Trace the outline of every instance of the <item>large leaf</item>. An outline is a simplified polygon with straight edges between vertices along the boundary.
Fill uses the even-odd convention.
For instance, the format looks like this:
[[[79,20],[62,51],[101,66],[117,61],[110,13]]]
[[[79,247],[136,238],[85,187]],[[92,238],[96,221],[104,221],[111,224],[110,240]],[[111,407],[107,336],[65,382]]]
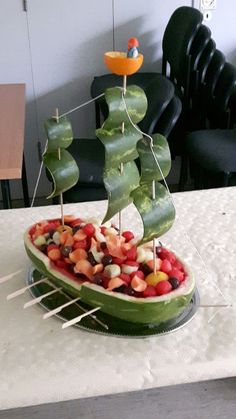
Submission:
[[[137,167],[134,162],[129,162],[124,164],[122,172],[117,168],[112,168],[105,170],[104,175],[104,181],[105,187],[108,193],[108,205],[107,212],[104,218],[103,222],[105,222],[111,218],[120,211],[131,203],[132,201],[130,194],[139,184],[139,175]]]
[[[138,153],[140,158],[141,166],[141,182],[145,182],[155,180],[161,180],[168,175],[171,167],[171,158],[168,143],[164,136],[157,134],[152,135],[153,141],[153,146],[152,148],[159,166],[157,164],[152,153],[150,144],[151,140],[149,138],[145,137],[138,141],[137,146]],[[161,171],[160,171],[159,167],[160,165]]]
[[[126,125],[123,135],[120,128],[120,127],[107,130],[103,128],[97,130],[96,132],[97,136],[103,144],[105,148],[105,167],[106,169],[114,167],[118,167],[121,163],[125,163],[129,161],[132,161],[138,157],[136,146],[138,140],[142,137],[133,126],[129,124],[129,126]]]
[[[108,130],[119,127],[122,122],[130,124],[129,119],[127,115],[124,103],[122,99],[122,93],[123,89],[120,87],[114,87],[106,90],[105,94],[105,98],[109,109],[109,113],[108,117],[101,128]],[[144,92],[140,87],[136,86],[128,86],[124,97],[128,112],[132,120],[135,124],[141,121],[144,117],[146,113],[147,107],[147,100],[146,96]]]
[[[160,237],[162,235],[171,228],[175,218],[175,210],[171,199],[169,194],[166,189],[161,183],[155,182],[155,199],[152,199],[152,182],[143,183],[143,184],[132,192],[131,195],[133,199],[133,202],[140,214],[142,219],[144,231],[143,237],[140,244],[143,243],[148,242],[156,237]]]
[[[53,118],[46,120],[45,125],[46,134],[48,139],[48,145],[47,150],[48,152],[52,152],[58,150],[58,148],[62,148],[64,149],[69,147],[73,140],[73,135],[72,128],[70,123],[66,117],[64,117],[59,119],[59,123]]]
[[[46,152],[43,157],[43,161],[46,167],[49,171],[52,177],[54,187],[53,192],[46,198],[51,198],[60,194],[66,191],[72,187],[78,182],[79,176],[79,170],[77,165],[74,159],[68,151],[61,149],[61,160],[58,159],[58,152]]]

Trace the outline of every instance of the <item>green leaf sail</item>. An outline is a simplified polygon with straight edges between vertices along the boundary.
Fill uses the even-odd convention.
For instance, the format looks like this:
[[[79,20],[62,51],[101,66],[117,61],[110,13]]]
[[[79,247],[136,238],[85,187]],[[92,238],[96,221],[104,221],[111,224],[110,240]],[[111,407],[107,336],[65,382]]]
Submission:
[[[60,151],[61,157],[60,161],[58,158],[58,151],[52,152],[50,153],[46,152],[43,157],[43,161],[46,167],[49,171],[52,177],[53,181],[54,188],[52,193],[47,197],[48,199],[59,195],[69,189],[77,183],[79,178],[79,170],[77,165],[74,159],[69,152],[62,148]]]
[[[142,219],[144,231],[143,237],[140,244],[148,242],[155,238],[160,236],[170,229],[174,221],[175,217],[175,210],[172,201],[168,192],[162,184],[155,182],[155,194],[156,198],[152,200],[152,182],[143,183],[143,184],[131,193],[131,195],[133,198],[133,202],[140,214]]]
[[[107,212],[103,221],[104,223],[111,218],[120,211],[132,202],[132,199],[130,195],[131,191],[136,188],[139,184],[139,173],[136,164],[133,162],[129,162],[124,164],[122,174],[119,168],[111,168],[106,170],[104,174],[104,181],[105,187],[108,193],[108,205]]]
[[[59,149],[57,148],[68,148],[71,143],[72,143],[73,139],[73,135],[72,128],[70,123],[66,117],[64,117],[59,119],[58,123],[55,118],[51,118],[45,121],[45,129],[48,140],[48,143],[47,152],[53,152],[57,150]]]
[[[145,137],[138,141],[137,146],[138,153],[140,158],[141,166],[141,183],[154,180],[161,180],[168,175],[171,167],[171,158],[168,143],[165,137],[159,134],[152,135],[153,141],[153,151],[160,166],[161,171],[156,163],[150,147],[150,138]]]
[[[120,126],[123,121],[126,124],[130,125],[130,122],[126,112],[125,105],[126,103],[128,112],[133,123],[136,124],[141,121],[144,117],[146,113],[147,109],[147,100],[146,96],[144,92],[140,87],[136,86],[128,86],[126,90],[125,99],[125,104],[124,103],[122,97],[122,93],[123,89],[120,87],[108,88],[105,93],[105,98],[108,105],[109,111],[108,117],[104,123],[103,128],[107,129],[111,129]]]
[[[131,125],[125,107],[126,104],[131,119],[135,124],[141,121],[145,115],[147,108],[147,99],[143,90],[136,86],[129,86],[124,97],[126,103],[124,104],[122,97],[123,88],[117,87],[111,88],[106,90],[105,96],[109,109],[109,113],[108,117],[100,129],[96,130],[96,134],[103,144],[105,148],[105,168],[118,167],[122,163],[135,160],[138,156],[136,148],[137,141],[143,136]],[[124,124],[124,133],[121,132],[122,121]]]

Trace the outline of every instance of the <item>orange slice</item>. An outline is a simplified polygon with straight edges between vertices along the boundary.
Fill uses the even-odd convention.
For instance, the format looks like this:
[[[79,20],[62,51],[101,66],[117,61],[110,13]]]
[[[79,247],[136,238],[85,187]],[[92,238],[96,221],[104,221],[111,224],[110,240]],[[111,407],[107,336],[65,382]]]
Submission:
[[[139,53],[138,57],[134,58],[128,58],[126,52],[110,51],[104,54],[104,61],[109,70],[113,73],[119,75],[130,75],[135,73],[139,70],[142,65],[143,61],[143,55]]]

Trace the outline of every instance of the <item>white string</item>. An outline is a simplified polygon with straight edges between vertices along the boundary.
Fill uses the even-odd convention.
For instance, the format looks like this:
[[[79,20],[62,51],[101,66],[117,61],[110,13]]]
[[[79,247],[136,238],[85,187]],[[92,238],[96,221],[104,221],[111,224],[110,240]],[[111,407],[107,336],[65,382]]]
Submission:
[[[68,111],[63,114],[58,116],[59,119],[81,108],[88,105],[89,104],[104,96],[105,94],[106,93],[102,93],[94,98],[81,104],[78,106]],[[41,176],[42,171],[43,167],[43,160],[40,165],[39,171],[35,186],[31,203],[30,207],[33,207],[34,205],[35,200],[38,187]],[[45,146],[43,154],[45,153],[47,148],[48,142],[48,140],[47,139]]]
[[[87,105],[104,96],[106,94],[104,93],[101,94],[90,100],[86,102],[85,102],[78,106],[68,111],[61,115],[59,115],[59,119],[71,113],[72,113],[77,110]]]
[[[159,170],[170,198],[176,212],[176,209],[172,195],[170,191],[167,183],[162,171],[159,163],[153,149],[153,140],[151,136],[145,133],[141,130],[139,129],[137,125],[134,124],[129,114],[125,100],[123,92],[122,93],[122,98],[126,113],[130,122],[135,129],[144,136],[150,139],[150,149],[156,164]],[[205,272],[210,279],[210,274],[204,260],[199,251],[186,231],[184,226],[179,216],[177,216],[177,219],[181,226],[186,237],[189,241],[195,250],[198,256],[203,264],[205,271]],[[221,290],[213,279],[213,283],[218,291],[219,292],[226,303],[228,308],[232,304],[227,301]],[[217,311],[216,315],[218,313],[218,309]]]

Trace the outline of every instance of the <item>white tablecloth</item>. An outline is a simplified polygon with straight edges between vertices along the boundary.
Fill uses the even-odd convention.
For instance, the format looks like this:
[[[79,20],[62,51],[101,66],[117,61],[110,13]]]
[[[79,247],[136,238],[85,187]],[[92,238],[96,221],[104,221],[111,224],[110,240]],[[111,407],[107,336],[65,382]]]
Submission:
[[[43,321],[44,309],[37,305],[23,311],[23,304],[31,298],[28,292],[14,300],[6,301],[6,295],[24,286],[30,263],[25,253],[22,239],[25,229],[31,224],[42,219],[60,216],[59,207],[53,206],[27,209],[5,210],[0,211],[0,277],[22,269],[18,275],[0,286],[0,408],[2,409],[116,393],[232,376],[236,376],[236,310],[232,308],[222,308],[212,321],[211,316],[216,312],[216,308],[200,308],[194,319],[182,329],[169,335],[138,339],[118,338],[85,332],[73,327],[62,330],[60,319],[54,318]],[[236,187],[223,189],[173,194],[177,209],[178,217],[172,230],[163,238],[163,242],[174,250],[190,264],[195,274],[202,304],[221,304],[235,299],[236,291]],[[65,213],[83,216],[102,216],[105,210],[106,201],[95,203],[86,203],[66,206]],[[140,222],[134,208],[125,209],[123,219],[125,228],[141,231]]]

